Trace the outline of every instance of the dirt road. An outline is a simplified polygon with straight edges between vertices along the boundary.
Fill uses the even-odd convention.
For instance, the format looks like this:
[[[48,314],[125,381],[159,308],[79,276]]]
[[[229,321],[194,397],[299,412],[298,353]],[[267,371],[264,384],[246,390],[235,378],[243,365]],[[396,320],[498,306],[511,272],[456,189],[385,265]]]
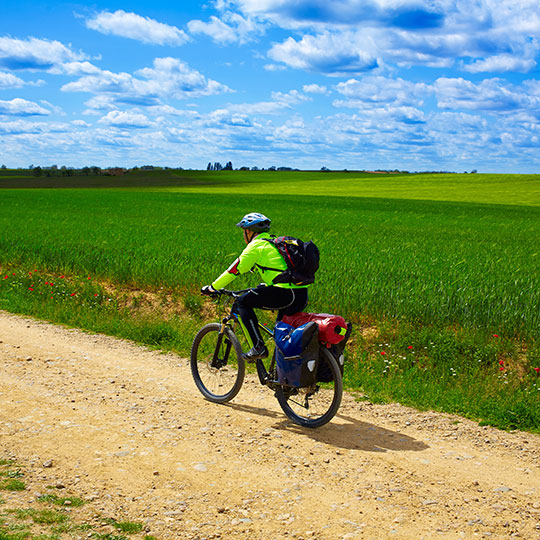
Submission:
[[[540,436],[503,432],[448,415],[417,411],[397,405],[374,405],[345,396],[343,406],[332,423],[315,431],[294,426],[283,414],[271,392],[250,377],[231,405],[207,403],[193,386],[187,359],[149,350],[118,339],[71,330],[0,312],[0,458],[14,457],[44,483],[59,482],[88,500],[96,511],[145,522],[151,534],[160,539],[367,539],[540,538]]]

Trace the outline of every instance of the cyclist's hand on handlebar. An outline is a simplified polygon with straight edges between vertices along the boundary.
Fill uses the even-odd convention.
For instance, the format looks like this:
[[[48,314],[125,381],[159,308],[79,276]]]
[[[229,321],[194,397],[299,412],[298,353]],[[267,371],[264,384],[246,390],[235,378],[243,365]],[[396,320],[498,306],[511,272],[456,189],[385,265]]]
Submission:
[[[207,286],[202,287],[201,292],[202,295],[213,296],[217,295],[218,294],[216,290],[210,285],[205,285]]]

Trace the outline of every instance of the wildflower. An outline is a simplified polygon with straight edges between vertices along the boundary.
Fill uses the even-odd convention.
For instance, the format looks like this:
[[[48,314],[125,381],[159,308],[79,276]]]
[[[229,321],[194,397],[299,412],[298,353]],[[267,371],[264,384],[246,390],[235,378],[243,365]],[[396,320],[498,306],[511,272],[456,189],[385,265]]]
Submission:
[[[505,369],[504,365],[503,367],[502,365],[499,369],[499,371],[504,371]]]
[[[500,360],[499,363],[500,365],[504,365],[504,361],[502,360]]]
[[[383,352],[382,350],[380,354],[384,356],[385,355],[387,354],[383,349]]]
[[[493,334],[494,339],[495,338],[499,338],[499,335],[497,334]]]
[[[61,274],[60,279],[64,279],[65,277],[66,276],[62,275]]]
[[[7,274],[5,277],[4,275],[4,279],[8,279],[8,278]]]
[[[95,295],[94,293],[94,297],[97,297],[98,296],[97,292]]]
[[[70,294],[70,296],[74,296],[77,294],[74,292]]]
[[[540,374],[540,367],[534,367],[533,370],[536,371],[537,374]]]
[[[413,347],[414,346],[410,345],[408,347],[409,350],[413,349]]]
[[[33,287],[29,287],[28,290],[33,291],[34,290]]]
[[[90,275],[87,279],[90,280],[91,280],[91,279]]]

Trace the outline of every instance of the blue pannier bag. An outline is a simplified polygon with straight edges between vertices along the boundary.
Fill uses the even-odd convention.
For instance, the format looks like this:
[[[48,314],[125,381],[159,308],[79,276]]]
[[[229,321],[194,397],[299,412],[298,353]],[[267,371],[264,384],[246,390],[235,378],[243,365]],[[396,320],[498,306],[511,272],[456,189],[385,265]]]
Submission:
[[[316,383],[319,359],[318,326],[316,322],[310,322],[295,328],[279,320],[274,327],[274,338],[276,345],[276,359],[277,377],[280,384],[299,388],[311,386]]]

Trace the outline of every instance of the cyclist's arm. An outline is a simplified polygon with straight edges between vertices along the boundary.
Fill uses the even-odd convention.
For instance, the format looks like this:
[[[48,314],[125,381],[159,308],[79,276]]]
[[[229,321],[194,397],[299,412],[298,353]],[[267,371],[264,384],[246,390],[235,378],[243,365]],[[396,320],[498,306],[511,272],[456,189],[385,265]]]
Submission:
[[[260,253],[260,247],[254,243],[248,245],[237,259],[232,263],[228,269],[224,272],[212,283],[212,287],[217,290],[224,288],[234,280],[238,275],[243,274],[251,270],[258,260]]]

